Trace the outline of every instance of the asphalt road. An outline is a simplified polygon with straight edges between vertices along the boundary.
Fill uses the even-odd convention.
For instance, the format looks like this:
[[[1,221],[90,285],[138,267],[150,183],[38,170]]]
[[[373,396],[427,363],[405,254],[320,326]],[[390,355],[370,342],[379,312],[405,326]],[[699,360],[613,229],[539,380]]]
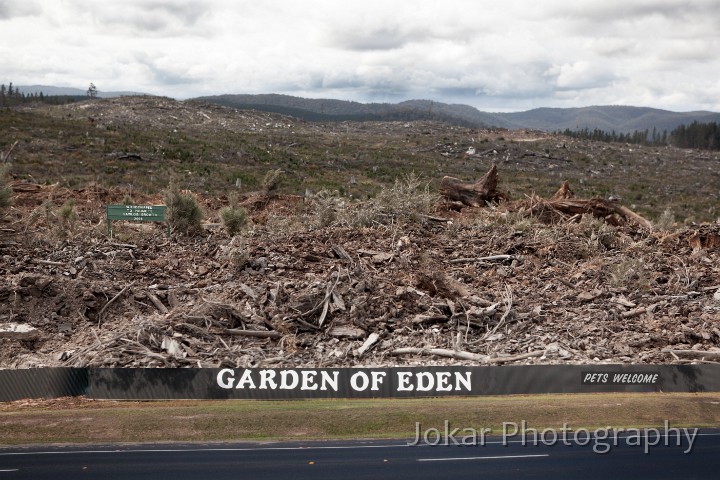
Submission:
[[[367,441],[242,444],[192,444],[42,447],[0,447],[0,480],[29,479],[120,479],[124,480],[233,479],[434,479],[525,478],[639,479],[718,479],[720,474],[720,430],[706,430],[698,433],[690,452],[687,438],[678,446],[675,438],[661,438],[657,446],[637,445],[629,445],[622,436],[604,455],[593,450],[605,450],[594,438],[584,446],[588,439],[533,444],[530,438],[524,446],[520,440],[488,437],[482,446],[408,446],[406,441]]]

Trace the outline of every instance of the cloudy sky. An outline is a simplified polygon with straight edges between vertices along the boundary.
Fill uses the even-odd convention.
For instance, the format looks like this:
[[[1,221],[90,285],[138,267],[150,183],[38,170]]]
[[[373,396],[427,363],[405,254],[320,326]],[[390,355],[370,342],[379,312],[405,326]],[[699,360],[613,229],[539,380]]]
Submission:
[[[251,0],[0,0],[0,84],[70,86],[84,89],[93,81],[100,91],[130,90],[179,98],[226,93],[279,93],[316,98],[333,98],[366,102],[393,102],[417,98],[472,105],[486,111],[516,111],[539,107],[566,107],[613,104],[649,106],[678,111],[703,110],[720,111],[720,0]]]

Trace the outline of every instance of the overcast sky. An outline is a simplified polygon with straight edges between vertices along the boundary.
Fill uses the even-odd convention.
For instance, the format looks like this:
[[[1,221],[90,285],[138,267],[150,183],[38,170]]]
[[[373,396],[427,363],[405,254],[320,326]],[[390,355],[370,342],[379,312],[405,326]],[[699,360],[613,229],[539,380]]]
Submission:
[[[720,0],[282,0],[196,0],[174,1],[134,0],[0,0],[0,84],[69,86],[86,89],[91,81],[102,91],[130,90],[179,98],[228,93],[279,93],[316,98],[331,98],[369,102],[394,102],[416,98],[471,105],[485,111],[517,111],[540,107],[569,107],[612,104],[648,106],[678,111],[703,110],[720,111]]]

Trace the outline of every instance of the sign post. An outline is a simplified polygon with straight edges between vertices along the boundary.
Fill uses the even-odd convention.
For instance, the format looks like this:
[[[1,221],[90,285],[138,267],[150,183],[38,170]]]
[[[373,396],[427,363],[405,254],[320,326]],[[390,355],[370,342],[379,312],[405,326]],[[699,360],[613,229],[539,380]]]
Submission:
[[[165,215],[167,207],[164,205],[107,205],[106,208],[108,228],[108,235],[111,239],[113,235],[112,225],[112,221],[116,220],[137,221],[167,222]],[[167,228],[167,236],[170,237],[170,226],[168,223]]]

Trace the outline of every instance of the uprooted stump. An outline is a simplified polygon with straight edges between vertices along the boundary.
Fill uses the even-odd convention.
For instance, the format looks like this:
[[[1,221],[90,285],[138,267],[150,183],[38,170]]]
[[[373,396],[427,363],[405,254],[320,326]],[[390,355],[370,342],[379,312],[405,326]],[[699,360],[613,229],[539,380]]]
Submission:
[[[442,178],[440,185],[440,194],[452,201],[459,202],[466,206],[475,207],[485,206],[488,203],[496,203],[506,198],[505,195],[497,190],[498,179],[497,166],[493,165],[489,171],[479,180],[475,183],[468,183],[453,177],[446,176]]]
[[[654,229],[651,222],[628,208],[615,201],[600,198],[584,199],[575,198],[568,181],[565,181],[558,191],[548,200],[535,197],[530,210],[533,216],[547,220],[554,214],[564,216],[572,216],[590,214],[607,222],[612,225],[619,225],[625,223],[630,223],[649,230]]]

